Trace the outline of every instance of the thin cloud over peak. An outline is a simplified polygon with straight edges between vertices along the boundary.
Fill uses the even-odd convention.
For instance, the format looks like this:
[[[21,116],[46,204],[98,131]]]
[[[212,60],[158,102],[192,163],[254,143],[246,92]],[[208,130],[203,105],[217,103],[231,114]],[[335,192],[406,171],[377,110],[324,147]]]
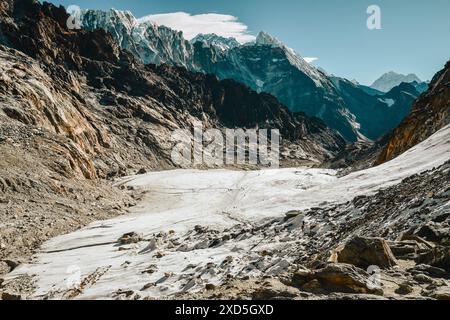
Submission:
[[[239,21],[237,17],[230,15],[210,13],[194,15],[184,12],[176,12],[174,13],[158,14],[145,16],[139,19],[140,22],[147,21],[151,21],[157,24],[166,26],[178,31],[182,31],[186,39],[190,40],[199,34],[208,34],[213,33],[219,36],[235,38],[238,42],[243,43],[249,42],[255,40],[255,36],[250,34],[246,25]]]

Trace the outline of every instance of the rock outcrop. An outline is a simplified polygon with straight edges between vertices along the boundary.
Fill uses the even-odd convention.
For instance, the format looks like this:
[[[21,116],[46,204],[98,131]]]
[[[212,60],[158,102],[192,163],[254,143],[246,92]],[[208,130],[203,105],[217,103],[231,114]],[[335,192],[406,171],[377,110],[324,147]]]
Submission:
[[[337,252],[337,262],[351,264],[361,268],[366,269],[372,266],[376,266],[380,268],[389,268],[398,264],[387,242],[381,238],[374,238],[354,237],[344,245],[343,249]]]
[[[370,275],[365,271],[348,264],[330,264],[321,269],[312,271],[306,271],[302,270],[294,273],[292,281],[295,286],[299,286],[304,291],[320,294],[324,294],[332,292],[352,293],[365,294],[363,293],[376,294],[382,294],[382,290],[371,287],[370,282]]]

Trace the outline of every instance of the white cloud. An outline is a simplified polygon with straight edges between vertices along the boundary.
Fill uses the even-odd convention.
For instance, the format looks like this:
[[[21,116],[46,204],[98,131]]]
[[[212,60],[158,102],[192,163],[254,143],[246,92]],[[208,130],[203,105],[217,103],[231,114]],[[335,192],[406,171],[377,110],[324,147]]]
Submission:
[[[238,21],[237,17],[230,15],[218,14],[212,13],[193,15],[183,12],[175,12],[177,13],[158,14],[145,16],[139,19],[140,22],[147,21],[152,21],[159,25],[163,25],[178,31],[183,31],[184,37],[188,40],[190,40],[199,34],[207,34],[214,33],[217,35],[224,37],[232,37],[241,43],[252,41],[256,38],[248,32],[248,27],[244,24]]]
[[[308,63],[312,63],[320,58],[314,57],[304,57],[303,59]]]

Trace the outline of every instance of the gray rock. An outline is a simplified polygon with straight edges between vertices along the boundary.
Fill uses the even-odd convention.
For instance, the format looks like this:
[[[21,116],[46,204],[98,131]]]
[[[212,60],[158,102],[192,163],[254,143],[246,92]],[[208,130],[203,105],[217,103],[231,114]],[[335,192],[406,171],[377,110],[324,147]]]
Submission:
[[[416,261],[422,264],[426,264],[443,269],[450,273],[450,247],[439,246],[428,250],[427,253],[420,255]]]
[[[424,264],[421,264],[417,265],[412,268],[406,270],[412,274],[424,274],[433,277],[439,277],[437,278],[445,277],[447,273],[444,269],[435,267],[428,265]]]

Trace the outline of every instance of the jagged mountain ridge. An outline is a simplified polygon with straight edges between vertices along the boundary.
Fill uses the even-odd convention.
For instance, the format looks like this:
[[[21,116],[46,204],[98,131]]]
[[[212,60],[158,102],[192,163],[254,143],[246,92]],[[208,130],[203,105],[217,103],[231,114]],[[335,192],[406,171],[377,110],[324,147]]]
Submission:
[[[100,27],[106,30],[111,30],[113,35],[125,49],[129,50],[144,63],[157,63],[164,62],[185,67],[192,71],[200,71],[213,74],[222,79],[232,79],[245,84],[257,92],[269,92],[275,96],[293,112],[302,112],[322,119],[329,127],[338,131],[349,142],[368,138],[374,141],[393,129],[389,117],[372,118],[366,114],[362,118],[360,111],[365,105],[352,105],[345,101],[329,75],[306,62],[302,57],[275,38],[264,32],[260,33],[255,41],[241,45],[234,41],[213,35],[201,35],[191,41],[183,41],[180,32],[172,31],[173,35],[165,28],[150,23],[152,30],[161,28],[165,32],[142,32],[147,26],[127,13],[125,21],[121,22],[120,15],[117,11],[101,12],[88,10],[83,13],[82,18],[84,27],[90,30]],[[398,114],[395,118],[402,119],[409,111],[403,112],[411,105],[405,105],[398,109]],[[377,106],[382,109],[378,114],[392,114],[392,110],[388,112],[389,104]],[[374,121],[389,124],[377,131],[373,131]],[[375,105],[378,97],[371,100],[370,105]],[[147,44],[150,49],[147,55],[144,50]],[[109,19],[104,19],[105,14]],[[130,29],[126,26],[134,26]],[[175,36],[177,41],[172,40]]]
[[[122,48],[132,53],[146,64],[152,63],[156,64],[167,63],[178,66],[182,66],[193,71],[199,71],[199,68],[195,66],[192,59],[193,53],[193,48],[190,42],[185,40],[181,32],[177,32],[164,26],[159,26],[149,21],[140,22],[128,11],[124,12],[112,9],[108,11],[94,10],[89,10],[85,11],[80,14],[81,24],[90,31],[101,28],[109,32]]]
[[[228,50],[232,48],[240,46],[240,44],[236,39],[232,38],[226,38],[212,34],[199,34],[190,41],[192,43],[200,42],[204,45],[209,47],[212,46],[216,48],[218,48],[224,51]]]

